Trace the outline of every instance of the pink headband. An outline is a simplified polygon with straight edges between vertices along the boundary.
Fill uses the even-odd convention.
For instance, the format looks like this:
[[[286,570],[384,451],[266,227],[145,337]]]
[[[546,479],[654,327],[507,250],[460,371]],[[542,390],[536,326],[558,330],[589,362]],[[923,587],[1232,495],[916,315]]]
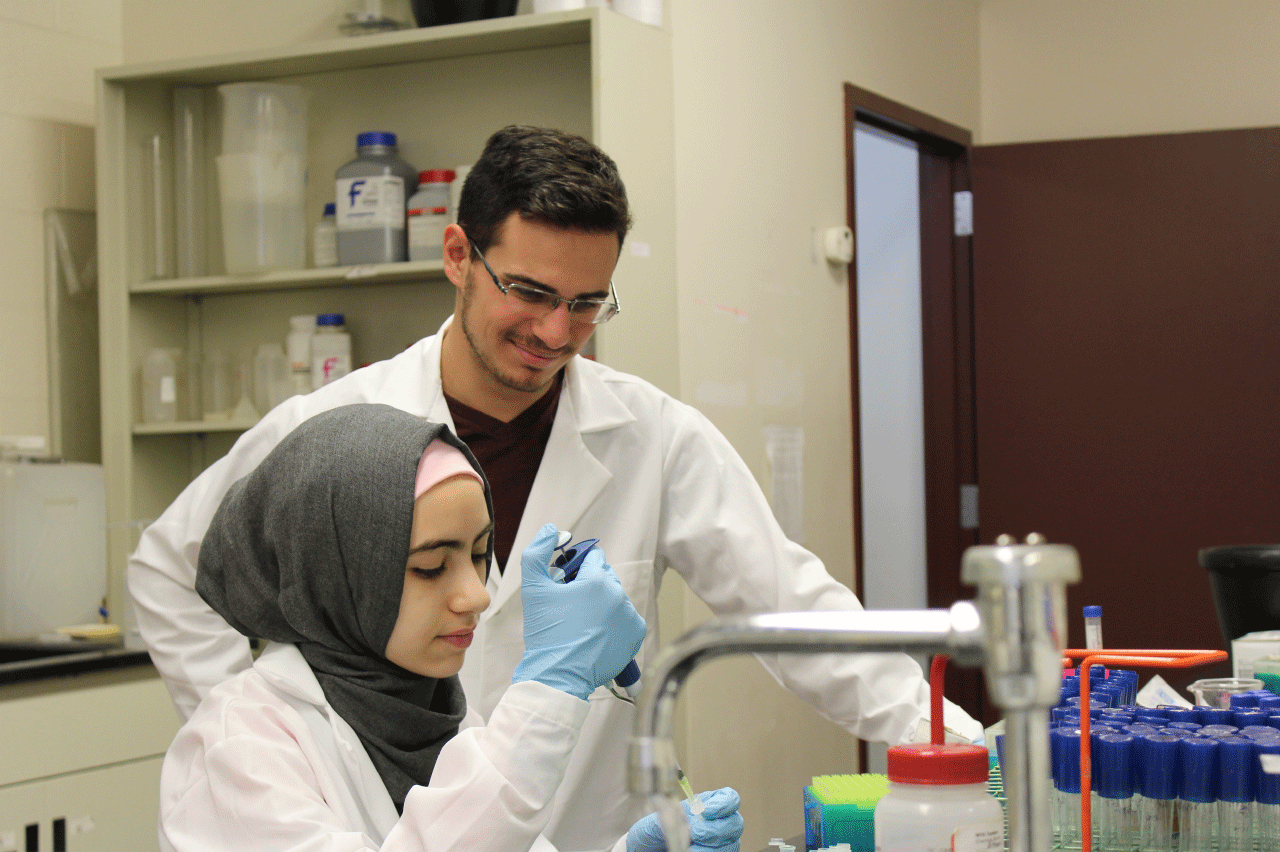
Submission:
[[[418,465],[414,494],[415,499],[444,480],[460,475],[469,475],[483,484],[483,480],[463,453],[455,447],[436,438],[428,445]]]

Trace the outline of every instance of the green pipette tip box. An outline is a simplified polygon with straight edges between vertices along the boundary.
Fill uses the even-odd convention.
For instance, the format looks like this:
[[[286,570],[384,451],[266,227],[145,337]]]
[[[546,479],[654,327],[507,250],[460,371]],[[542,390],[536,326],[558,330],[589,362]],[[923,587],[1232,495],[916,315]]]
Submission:
[[[875,852],[874,813],[876,804],[888,791],[888,776],[877,774],[815,776],[812,785],[804,788],[804,796],[806,847],[811,850],[848,842],[852,852]]]

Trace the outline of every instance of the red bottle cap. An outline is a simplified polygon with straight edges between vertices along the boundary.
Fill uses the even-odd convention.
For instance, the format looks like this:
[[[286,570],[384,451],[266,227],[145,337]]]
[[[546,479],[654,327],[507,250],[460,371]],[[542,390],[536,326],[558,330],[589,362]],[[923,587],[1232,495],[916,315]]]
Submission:
[[[901,783],[939,785],[986,783],[989,775],[989,758],[987,748],[975,745],[940,745],[921,743],[890,747],[887,753],[887,766],[889,781]]]

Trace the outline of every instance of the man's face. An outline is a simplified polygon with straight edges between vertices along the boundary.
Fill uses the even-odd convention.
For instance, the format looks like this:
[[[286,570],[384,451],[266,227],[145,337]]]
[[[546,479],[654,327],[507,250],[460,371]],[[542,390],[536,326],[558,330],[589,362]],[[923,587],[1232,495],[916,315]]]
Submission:
[[[572,320],[564,303],[550,311],[534,308],[500,291],[478,256],[465,262],[459,321],[472,354],[486,377],[506,389],[538,397],[545,391],[557,373],[586,343],[596,326]],[[585,232],[559,229],[512,214],[500,230],[498,238],[484,254],[489,266],[504,285],[517,283],[551,292],[566,299],[610,299],[610,282],[618,255],[618,239],[612,232]]]

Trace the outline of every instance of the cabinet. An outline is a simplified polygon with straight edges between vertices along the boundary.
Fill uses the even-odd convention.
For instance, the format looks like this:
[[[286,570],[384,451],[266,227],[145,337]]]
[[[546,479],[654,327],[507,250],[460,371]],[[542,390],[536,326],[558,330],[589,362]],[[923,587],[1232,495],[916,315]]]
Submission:
[[[20,684],[0,688],[0,728],[8,732],[4,753],[0,760],[0,852],[29,849],[29,837],[40,852],[61,848],[75,852],[132,852],[157,848],[158,791],[162,758],[180,725],[164,686],[149,666],[135,669]]]
[[[114,611],[126,600],[123,566],[142,526],[158,516],[196,474],[226,452],[247,423],[139,424],[139,366],[152,347],[180,348],[196,359],[215,349],[234,354],[265,341],[283,341],[292,313],[343,312],[353,337],[356,364],[384,359],[436,329],[453,308],[454,291],[437,261],[332,269],[305,269],[252,276],[220,274],[222,257],[215,161],[219,146],[216,86],[235,81],[266,80],[302,85],[309,90],[307,233],[332,197],[332,173],[353,156],[356,133],[376,129],[396,132],[402,156],[420,170],[473,162],[491,132],[511,122],[555,126],[590,138],[615,158],[627,184],[636,223],[614,276],[624,313],[597,333],[596,356],[613,366],[642,375],[670,392],[677,392],[674,207],[670,37],[666,32],[599,7],[317,42],[271,51],[105,69],[98,73],[97,169],[100,276],[101,395],[109,536],[109,593]],[[161,151],[172,145],[174,90],[199,87],[204,104],[205,233],[194,235],[212,274],[198,279],[155,279],[147,259],[157,233],[152,206],[150,143],[158,137]],[[172,167],[158,171],[162,199],[172,190]],[[160,239],[173,240],[172,226],[161,221]]]

